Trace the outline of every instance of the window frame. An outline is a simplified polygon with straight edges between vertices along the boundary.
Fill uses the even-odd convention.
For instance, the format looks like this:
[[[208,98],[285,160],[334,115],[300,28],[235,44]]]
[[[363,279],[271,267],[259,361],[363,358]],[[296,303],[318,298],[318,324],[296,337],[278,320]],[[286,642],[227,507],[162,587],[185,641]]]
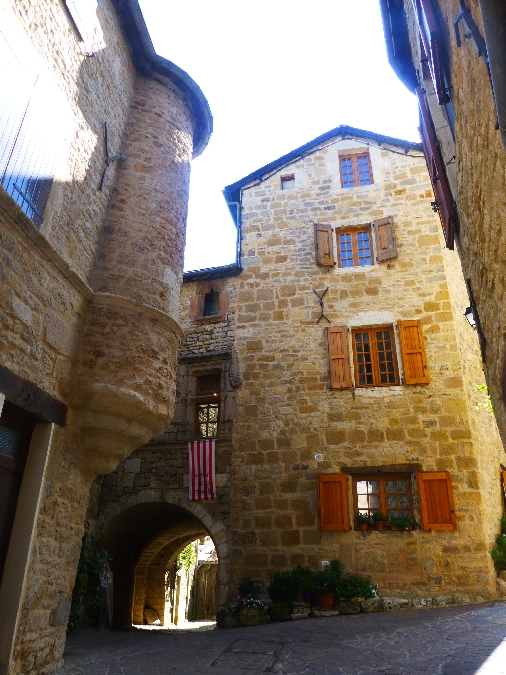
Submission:
[[[203,373],[196,376],[196,395],[194,398],[195,418],[194,429],[194,436],[195,440],[209,440],[218,438],[220,426],[220,418],[222,407],[221,403],[222,399],[222,372],[213,371],[215,372]],[[199,410],[199,406],[213,404],[217,404],[216,434],[212,436],[204,436],[200,434]],[[209,379],[214,377],[218,379],[218,385],[216,392],[212,393],[201,393],[201,382],[204,378]],[[206,422],[206,428],[209,424],[209,418]]]
[[[339,166],[341,186],[342,189],[350,189],[360,187],[366,187],[374,184],[374,180],[372,168],[372,164],[369,151],[364,152],[360,151],[361,152],[344,152],[339,154]],[[367,157],[368,163],[368,168],[370,179],[369,183],[360,184],[358,165],[358,159],[362,157]],[[346,159],[350,159],[352,163],[354,186],[345,186],[343,173],[342,162]]]
[[[295,174],[291,174],[287,175],[280,176],[281,190],[291,190],[295,189],[296,185],[295,184]]]
[[[393,473],[391,474],[367,474],[363,475],[359,474],[352,476],[352,490],[353,508],[354,524],[359,513],[358,500],[357,483],[361,481],[378,481],[378,486],[379,508],[375,509],[368,507],[367,512],[370,513],[374,510],[377,510],[389,519],[389,511],[387,503],[386,482],[391,481],[405,480],[407,483],[407,493],[409,505],[407,509],[401,510],[408,510],[411,521],[415,521],[413,493],[412,473]]]
[[[358,267],[362,268],[366,267],[370,267],[374,265],[374,253],[372,230],[370,227],[365,226],[360,228],[340,229],[336,229],[336,241],[338,264],[339,269],[346,269]],[[361,265],[359,257],[357,234],[368,232],[369,238],[369,250],[370,264]],[[340,236],[350,234],[351,235],[352,241],[352,265],[343,265],[343,260],[341,255]]]
[[[378,326],[352,327],[351,331],[355,382],[355,388],[368,388],[398,386],[401,384],[397,353],[397,346],[395,332],[393,325],[382,325]],[[391,336],[395,382],[381,383],[381,373],[379,369],[379,363],[376,332],[387,330],[391,331]],[[369,343],[375,347],[371,349],[373,384],[360,384],[359,379],[358,364],[355,335],[358,333],[369,333]]]

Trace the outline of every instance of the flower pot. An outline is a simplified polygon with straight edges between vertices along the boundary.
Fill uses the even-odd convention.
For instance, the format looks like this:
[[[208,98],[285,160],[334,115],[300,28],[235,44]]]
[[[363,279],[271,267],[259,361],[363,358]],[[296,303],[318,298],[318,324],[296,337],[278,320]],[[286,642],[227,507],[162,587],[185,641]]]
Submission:
[[[259,625],[263,623],[263,611],[264,611],[262,607],[242,607],[240,610],[240,619],[241,625],[246,626],[252,626]]]
[[[385,523],[382,521],[377,521],[376,524],[376,529],[380,531],[382,531],[384,528]]]
[[[278,602],[272,602],[270,609],[270,617],[272,622],[279,621],[287,621],[291,620],[292,608],[292,603]]]
[[[358,524],[358,529],[361,531],[367,531],[368,529],[368,524],[366,523],[362,523]]]
[[[321,610],[334,610],[334,593],[326,593],[328,594],[318,596],[318,599]]]
[[[397,531],[397,527],[393,525],[390,526],[392,531]]]

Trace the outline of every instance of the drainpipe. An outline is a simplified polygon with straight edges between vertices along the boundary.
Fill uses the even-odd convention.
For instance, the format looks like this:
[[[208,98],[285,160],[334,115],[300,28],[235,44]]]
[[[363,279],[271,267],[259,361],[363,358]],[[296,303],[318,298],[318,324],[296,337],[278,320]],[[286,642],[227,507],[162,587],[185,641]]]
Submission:
[[[493,91],[498,119],[499,130],[504,148],[506,149],[506,3],[502,0],[479,0],[491,75]]]

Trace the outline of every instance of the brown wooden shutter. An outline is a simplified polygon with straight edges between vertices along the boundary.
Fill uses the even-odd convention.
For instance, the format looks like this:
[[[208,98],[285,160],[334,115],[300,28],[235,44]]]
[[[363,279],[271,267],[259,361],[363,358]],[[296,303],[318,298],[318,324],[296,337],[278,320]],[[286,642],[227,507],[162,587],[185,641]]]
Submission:
[[[422,330],[421,322],[417,320],[398,321],[399,334],[404,368],[404,381],[405,385],[426,384],[430,383],[430,378]]]
[[[346,474],[323,474],[318,476],[318,513],[319,529],[324,530],[343,531],[351,529],[350,520],[348,496],[348,480]]]
[[[398,257],[393,218],[388,217],[386,218],[378,219],[373,222],[376,241],[377,255],[378,262],[390,260]]]
[[[328,344],[329,372],[330,376],[330,387],[333,389],[348,389],[352,387],[350,360],[349,355],[348,335],[347,326],[338,326],[327,328]]]
[[[418,472],[417,476],[421,516],[421,528],[424,530],[453,530],[457,529],[450,473],[446,472]]]
[[[416,88],[420,112],[420,133],[424,150],[427,166],[435,197],[434,210],[439,213],[447,248],[453,251],[454,245],[454,231],[457,220],[457,216],[453,206],[453,201],[437,139],[427,105],[421,87]]]
[[[220,291],[219,294],[219,300],[218,315],[223,316],[228,313],[229,305],[229,293],[226,291]]]
[[[444,72],[442,66],[440,40],[440,36],[431,2],[431,0],[412,0],[414,7],[419,29],[420,35],[423,45],[437,98],[440,105],[448,103],[450,99],[445,84]]]
[[[200,317],[203,314],[200,310],[203,301],[203,297],[198,295],[190,296],[189,311],[189,317],[192,319]]]
[[[314,224],[315,240],[316,264],[324,266],[334,266],[334,259],[332,241],[332,228],[330,225]]]

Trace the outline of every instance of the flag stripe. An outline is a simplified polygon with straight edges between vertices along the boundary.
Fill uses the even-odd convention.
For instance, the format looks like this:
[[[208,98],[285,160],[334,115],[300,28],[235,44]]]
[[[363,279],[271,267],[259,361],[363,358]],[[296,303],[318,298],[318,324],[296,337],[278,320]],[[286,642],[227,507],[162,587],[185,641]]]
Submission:
[[[215,440],[205,440],[203,441],[195,441],[189,442],[189,501],[204,500],[215,500]]]

